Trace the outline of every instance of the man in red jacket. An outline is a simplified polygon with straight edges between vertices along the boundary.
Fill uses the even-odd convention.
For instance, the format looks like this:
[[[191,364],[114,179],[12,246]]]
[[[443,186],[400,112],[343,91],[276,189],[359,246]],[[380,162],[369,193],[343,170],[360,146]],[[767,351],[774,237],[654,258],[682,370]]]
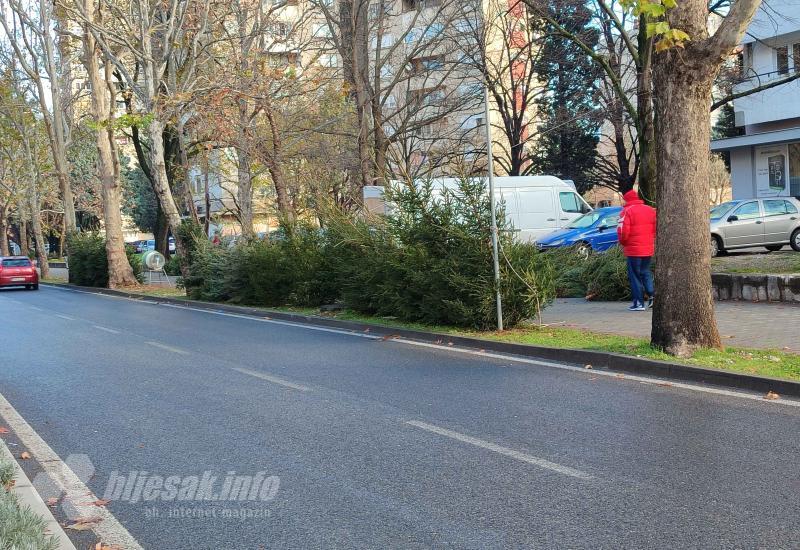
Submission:
[[[625,202],[617,230],[620,244],[627,259],[628,276],[630,281],[633,299],[633,304],[628,310],[635,311],[645,311],[644,292],[648,297],[648,307],[653,307],[654,285],[650,267],[655,245],[656,223],[656,211],[641,200],[636,190],[630,190],[623,195]]]

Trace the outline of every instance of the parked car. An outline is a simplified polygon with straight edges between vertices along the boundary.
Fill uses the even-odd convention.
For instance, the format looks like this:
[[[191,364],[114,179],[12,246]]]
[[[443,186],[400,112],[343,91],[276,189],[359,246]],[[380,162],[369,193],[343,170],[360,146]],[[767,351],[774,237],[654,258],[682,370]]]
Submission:
[[[764,246],[768,251],[777,251],[787,244],[800,253],[800,201],[790,197],[771,198],[729,201],[712,208],[710,213],[711,251],[712,257],[734,249]]]
[[[39,284],[39,280],[38,273],[34,265],[29,258],[22,256],[12,256],[10,257],[0,257],[0,287],[4,287],[23,286],[29,290],[38,290]]]
[[[572,221],[564,228],[545,235],[537,240],[537,245],[540,250],[572,246],[578,246],[587,252],[591,250],[597,252],[604,251],[619,243],[616,230],[622,210],[621,206],[600,208],[588,213]]]

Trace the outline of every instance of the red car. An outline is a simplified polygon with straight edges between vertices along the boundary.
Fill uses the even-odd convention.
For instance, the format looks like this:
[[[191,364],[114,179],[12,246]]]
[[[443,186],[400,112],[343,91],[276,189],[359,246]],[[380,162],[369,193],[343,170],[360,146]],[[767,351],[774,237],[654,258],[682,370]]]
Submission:
[[[29,258],[22,256],[15,256],[11,257],[0,257],[0,287],[19,286],[24,286],[30,290],[38,290],[39,284],[39,279],[37,270]]]

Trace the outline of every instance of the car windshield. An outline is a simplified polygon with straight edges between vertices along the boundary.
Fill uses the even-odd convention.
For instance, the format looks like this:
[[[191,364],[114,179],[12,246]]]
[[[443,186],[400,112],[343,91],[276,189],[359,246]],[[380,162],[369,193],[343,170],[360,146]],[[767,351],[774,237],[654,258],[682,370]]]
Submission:
[[[728,201],[712,208],[710,212],[710,216],[713,220],[721,217],[734,206],[740,203],[737,201]]]
[[[7,259],[2,261],[2,267],[30,267],[31,265],[30,261],[26,259]]]
[[[603,214],[596,211],[592,211],[574,220],[568,225],[566,227],[571,229],[580,228],[586,228],[590,227],[597,222],[598,219],[601,218]]]

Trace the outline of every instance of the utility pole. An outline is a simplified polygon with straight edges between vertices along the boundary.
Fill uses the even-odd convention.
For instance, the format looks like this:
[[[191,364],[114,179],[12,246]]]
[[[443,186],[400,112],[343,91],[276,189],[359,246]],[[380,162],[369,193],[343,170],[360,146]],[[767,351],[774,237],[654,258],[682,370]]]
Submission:
[[[491,233],[493,253],[494,278],[496,294],[497,322],[497,331],[503,331],[503,319],[502,302],[500,286],[499,249],[496,207],[496,197],[494,191],[494,180],[492,140],[490,120],[489,93],[488,83],[486,79],[486,73],[484,70],[484,125],[486,130],[488,183],[488,189],[490,198],[491,216]]]

